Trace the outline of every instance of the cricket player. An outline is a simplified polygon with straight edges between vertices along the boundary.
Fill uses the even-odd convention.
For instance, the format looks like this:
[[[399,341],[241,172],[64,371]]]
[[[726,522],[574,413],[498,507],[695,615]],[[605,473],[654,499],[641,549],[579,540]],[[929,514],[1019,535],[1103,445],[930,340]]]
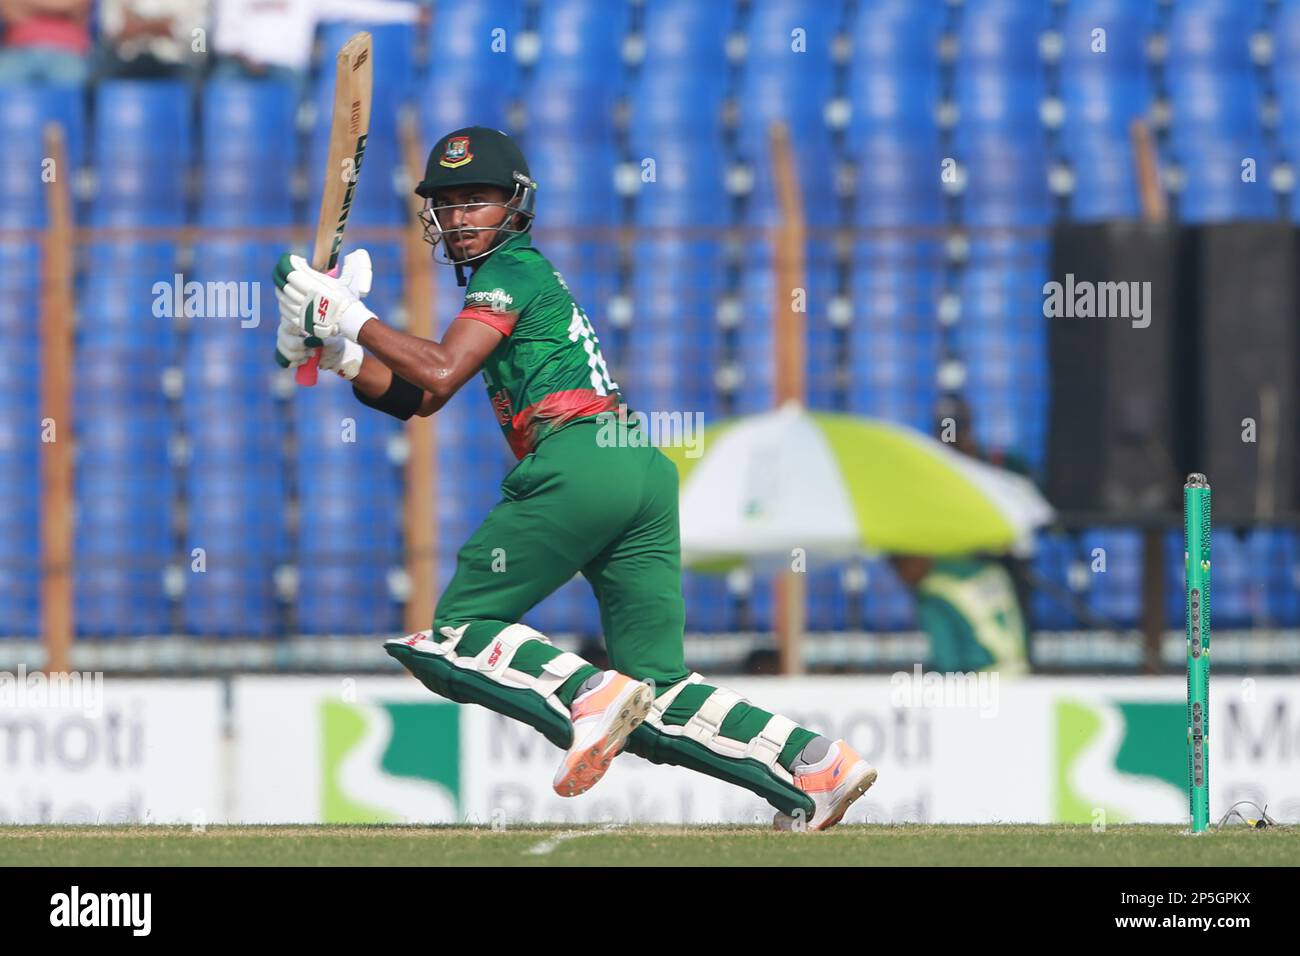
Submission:
[[[566,753],[553,779],[556,793],[572,797],[592,788],[623,749],[652,761],[686,767],[749,789],[774,805],[778,829],[822,830],[834,825],[878,775],[844,740],[830,740],[689,671],[685,664],[676,467],[617,411],[622,401],[591,323],[556,270],[530,242],[537,185],[517,144],[500,130],[472,126],[446,135],[434,146],[416,193],[426,201],[421,219],[436,260],[452,265],[467,294],[441,342],[414,337],[385,324],[362,301],[370,286],[371,264],[364,250],[345,257],[338,278],[314,271],[300,255],[282,254],[274,271],[282,317],[277,342],[283,364],[295,366],[308,359],[304,336],[323,338],[321,365],[350,380],[359,402],[403,420],[437,413],[469,379],[481,372],[495,418],[518,462],[501,483],[501,499],[458,553],[456,572],[439,601],[432,629],[385,642],[386,649],[433,692],[454,701],[478,704],[533,726]],[[580,572],[596,594],[611,670],[601,671],[520,621],[528,610]]]

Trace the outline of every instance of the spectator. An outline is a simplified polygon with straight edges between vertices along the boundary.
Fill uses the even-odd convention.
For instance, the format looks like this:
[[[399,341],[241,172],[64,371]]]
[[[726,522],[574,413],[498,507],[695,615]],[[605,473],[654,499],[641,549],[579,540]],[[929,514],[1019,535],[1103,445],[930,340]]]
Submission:
[[[421,17],[421,7],[405,0],[284,0],[278,3],[267,3],[262,0],[215,0],[215,26],[214,49],[218,57],[216,71],[218,77],[254,78],[267,76],[299,82],[310,68],[314,35],[317,23],[342,20],[377,24],[415,21]]]
[[[89,70],[87,56],[90,46],[89,28],[91,0],[0,0],[0,21],[5,28],[4,45],[0,50],[0,85],[44,83],[58,85],[81,85],[86,82]]]
[[[139,78],[196,75],[207,63],[207,40],[206,36],[208,0],[103,0],[100,10],[102,57],[101,73],[106,76]],[[196,40],[202,39],[199,49],[195,50]]]

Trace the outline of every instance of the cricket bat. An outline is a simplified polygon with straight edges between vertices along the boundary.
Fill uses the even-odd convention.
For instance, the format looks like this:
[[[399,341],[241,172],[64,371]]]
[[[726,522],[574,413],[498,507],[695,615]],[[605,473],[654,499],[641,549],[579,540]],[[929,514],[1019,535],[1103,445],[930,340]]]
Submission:
[[[322,196],[311,261],[312,268],[330,273],[337,268],[343,240],[365,151],[371,112],[372,84],[372,38],[368,32],[359,32],[351,37],[338,52],[336,63],[336,78],[328,152]],[[297,368],[296,379],[301,386],[316,385],[320,353],[320,340],[311,336],[306,344],[316,346],[308,361]]]

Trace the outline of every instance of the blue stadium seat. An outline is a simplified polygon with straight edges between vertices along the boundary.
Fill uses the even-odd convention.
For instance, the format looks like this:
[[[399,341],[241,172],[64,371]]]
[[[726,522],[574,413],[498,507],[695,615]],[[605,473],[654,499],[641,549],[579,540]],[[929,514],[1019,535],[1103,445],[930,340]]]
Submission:
[[[1156,0],[1087,0],[1069,5],[1061,29],[1063,47],[1060,65],[1060,94],[1063,106],[1062,144],[1073,159],[1077,175],[1084,175],[1098,153],[1128,150],[1130,120],[1148,115],[1152,95],[1145,45],[1156,24]],[[1096,30],[1104,30],[1105,50],[1093,49],[1101,38],[1093,36]],[[1086,200],[1081,183],[1076,200]]]
[[[737,101],[742,129],[755,128],[762,130],[773,120],[781,119],[791,126],[797,147],[803,143],[809,132],[825,128],[823,109],[834,93],[834,65],[832,57],[832,43],[839,24],[840,12],[835,4],[827,3],[810,7],[805,4],[771,2],[754,8],[745,29],[747,55],[744,61]]]
[[[34,552],[20,551],[11,551],[4,541],[0,541],[0,622],[0,638],[24,638],[35,639],[40,633],[39,614],[39,575],[36,569],[37,559]],[[30,529],[33,536],[39,534],[34,524]]]
[[[540,49],[532,82],[524,90],[523,103],[528,134],[558,140],[568,138],[572,150],[575,143],[604,139],[612,128],[615,99],[623,91],[621,47],[628,27],[630,6],[620,3],[603,3],[598,0],[562,0],[539,7],[538,34]]]
[[[538,35],[540,51],[536,66],[539,77],[563,77],[568,85],[585,88],[607,85],[622,70],[622,44],[630,24],[631,5],[616,0],[612,3],[602,0],[554,0],[538,8]]]
[[[836,569],[808,570],[806,583],[807,603],[807,629],[813,632],[822,631],[843,630],[849,627],[847,609],[848,597],[841,584],[841,573]]]
[[[1047,186],[1046,155],[1034,142],[1009,139],[1004,141],[986,141],[978,146],[958,151],[958,158],[966,175],[962,206],[962,220],[969,225],[979,227],[1022,226],[1046,226],[1051,218],[1051,203]]]
[[[693,78],[726,70],[725,40],[734,26],[736,7],[732,3],[700,4],[691,0],[661,0],[657,3],[647,5],[644,12],[644,33],[645,55],[643,69],[649,73],[661,70],[686,72]]]
[[[1255,567],[1267,567],[1271,569],[1267,576],[1268,598],[1268,620],[1276,626],[1285,627],[1295,627],[1300,624],[1300,535],[1293,530],[1262,530],[1260,536],[1267,542],[1260,550],[1264,551],[1262,562],[1256,553],[1251,556]]]
[[[1140,208],[1132,150],[1126,141],[1117,140],[1114,145],[1098,146],[1074,149],[1071,153],[1071,166],[1074,177],[1074,187],[1070,200],[1070,219],[1082,222],[1116,219],[1134,219],[1139,216]]]
[[[866,561],[867,583],[864,599],[866,629],[894,631],[917,628],[914,598],[910,591],[899,579],[888,562],[880,558]]]
[[[683,594],[686,611],[686,630],[690,632],[714,632],[725,631],[733,626],[732,598],[728,592],[725,578],[688,571],[683,573]]]
[[[78,633],[85,636],[120,636],[165,633],[170,630],[168,623],[169,604],[163,591],[163,571],[172,552],[172,504],[174,493],[170,470],[159,444],[141,435],[123,444],[107,441],[104,456],[79,455],[74,489],[78,504],[75,519],[77,562],[74,571],[75,616]],[[77,416],[83,443],[109,429],[113,420],[92,420],[83,412]],[[135,421],[129,421],[117,434],[137,430]]]
[[[41,247],[38,239],[26,237],[5,237],[0,243],[0,278],[9,285],[25,279],[37,278],[41,267]]]
[[[0,105],[0,141],[6,145],[0,157],[0,229],[23,229],[45,226],[47,219],[48,175],[61,176],[63,182],[71,182],[75,171],[85,163],[86,122],[83,93],[80,89],[57,87],[29,87],[16,94],[11,90]],[[52,122],[61,124],[65,135],[68,167],[60,171],[49,165],[44,133],[45,125]]]
[[[1036,574],[1057,587],[1053,590],[1037,587],[1033,589],[1027,614],[1030,630],[1054,630],[1077,628],[1081,623],[1075,609],[1054,591],[1069,591],[1069,569],[1072,563],[1082,559],[1075,544],[1069,536],[1054,532],[1040,532],[1037,536],[1035,553],[1032,559],[1032,568]]]
[[[1142,534],[1136,530],[1113,528],[1099,528],[1088,530],[1079,535],[1077,557],[1089,570],[1089,586],[1086,596],[1087,606],[1096,614],[1122,628],[1139,627],[1141,619],[1142,562],[1143,550]],[[1105,573],[1092,571],[1094,549],[1103,549],[1105,554]]]
[[[542,139],[529,136],[527,154],[532,177],[539,182],[537,212],[540,225],[591,226],[614,225],[619,214],[619,198],[613,186],[618,159],[613,142],[590,142],[575,150],[573,141],[562,138]]]
[[[865,227],[909,226],[933,226],[945,221],[941,158],[937,146],[915,146],[900,140],[877,137],[860,144],[855,155],[856,185],[856,224]]]
[[[202,574],[190,572],[186,580],[186,589],[181,603],[183,627],[187,633],[199,637],[271,637],[279,627],[278,607],[274,585],[274,569],[263,555],[256,556],[251,566],[242,550],[232,553],[210,548],[207,552],[207,568]]]
[[[299,626],[306,633],[375,633],[396,629],[398,608],[387,590],[387,572],[401,563],[401,501],[397,471],[387,457],[387,441],[400,424],[357,403],[345,383],[333,376],[323,376],[316,388],[298,392],[293,409],[299,441],[299,456],[292,466],[300,497],[301,530],[296,558],[302,585],[296,604]],[[350,426],[356,441],[347,441]]]
[[[293,199],[290,183],[297,164],[296,137],[289,133],[295,130],[296,96],[291,86],[269,82],[228,81],[211,84],[205,91],[202,161],[200,165],[199,220],[202,225],[223,226],[288,224],[293,221]]]
[[[1166,71],[1172,83],[1186,73],[1212,72],[1221,76],[1244,75],[1251,72],[1250,35],[1263,26],[1266,0],[1188,0],[1174,6],[1167,27],[1168,54],[1166,60]]]
[[[509,108],[516,91],[510,84],[514,74],[513,59],[507,67],[503,62],[503,75],[488,81],[481,74],[462,70],[454,64],[435,69],[417,97],[418,119],[423,152],[431,148],[443,136],[455,130],[471,126],[484,126],[509,131]]]
[[[287,174],[294,164],[293,133],[296,129],[298,98],[295,88],[290,84],[273,80],[213,80],[203,86],[201,127],[202,139],[202,158],[205,165],[233,162],[264,166],[282,164]]]
[[[945,14],[941,5],[912,3],[895,0],[876,0],[858,5],[856,19],[850,34],[852,47],[849,65],[849,87],[852,106],[851,140],[884,132],[903,134],[927,144],[937,143],[936,113],[940,100],[940,72],[939,49]]]
[[[713,390],[712,373],[716,360],[717,327],[714,317],[722,280],[720,250],[715,242],[667,239],[639,241],[634,249],[633,316],[622,351],[614,359],[624,371],[619,381],[636,409],[700,409],[710,402]]]
[[[630,123],[634,139],[657,141],[661,147],[671,146],[676,151],[683,151],[692,158],[697,158],[709,148],[705,145],[717,134],[721,121],[727,75],[719,71],[700,74],[677,72],[668,67],[662,67],[663,72],[650,72],[648,67],[632,85],[628,98]]]
[[[74,571],[74,611],[77,635],[82,638],[130,637],[164,635],[171,632],[170,607],[162,588],[162,580],[168,552],[160,550],[127,554],[117,553],[97,555]],[[78,540],[83,547],[94,547],[94,539],[84,538]],[[115,532],[111,537],[119,536],[122,532]]]
[[[421,132],[429,146],[446,133],[465,126],[480,125],[506,129],[509,102],[517,93],[519,68],[513,43],[523,34],[523,7],[512,0],[487,0],[477,3],[437,3],[433,13],[427,74],[416,78],[416,99],[420,113]]]
[[[325,52],[321,60],[320,69],[323,80],[329,74],[331,90],[337,51],[357,32],[364,30],[371,34],[373,55],[372,75],[376,111],[390,108],[389,104],[404,102],[410,96],[415,76],[415,48],[417,40],[417,28],[415,23],[392,23],[376,24],[357,21],[333,21],[320,24],[318,35],[320,49]]]
[[[1179,219],[1188,224],[1249,219],[1271,219],[1277,217],[1277,205],[1269,180],[1273,163],[1271,151],[1261,138],[1250,145],[1225,144],[1214,140],[1205,140],[1198,146],[1190,145],[1179,151],[1185,180],[1178,207]],[[1257,160],[1254,181],[1243,181],[1242,161],[1247,157]]]
[[[191,103],[191,91],[183,82],[167,80],[103,80],[95,86],[94,143],[96,161],[102,164],[105,160],[120,161],[126,158],[153,159],[157,165],[186,165],[193,155]],[[159,142],[166,142],[169,148],[164,155],[155,148]]]
[[[644,152],[634,147],[634,154],[655,159],[655,181],[642,183],[636,198],[634,221],[637,225],[650,227],[715,226],[723,224],[728,218],[729,199],[725,191],[724,172],[720,156],[701,144],[702,154],[688,156],[664,143],[652,145]]]

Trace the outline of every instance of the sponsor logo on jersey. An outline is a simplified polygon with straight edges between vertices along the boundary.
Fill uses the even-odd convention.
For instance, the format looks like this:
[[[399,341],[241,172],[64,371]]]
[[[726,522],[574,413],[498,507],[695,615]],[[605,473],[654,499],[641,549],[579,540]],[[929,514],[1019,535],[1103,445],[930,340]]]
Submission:
[[[508,392],[503,388],[492,395],[491,399],[499,424],[503,426],[510,424],[513,419],[513,412],[511,400]]]
[[[489,291],[476,291],[466,294],[466,304],[486,304],[494,311],[502,312],[507,311],[509,306],[513,304],[513,298],[503,288],[496,288]]]
[[[440,161],[441,166],[449,168],[457,168],[468,163],[473,159],[473,154],[469,151],[470,144],[469,137],[463,136],[450,138],[445,147],[444,154]]]

